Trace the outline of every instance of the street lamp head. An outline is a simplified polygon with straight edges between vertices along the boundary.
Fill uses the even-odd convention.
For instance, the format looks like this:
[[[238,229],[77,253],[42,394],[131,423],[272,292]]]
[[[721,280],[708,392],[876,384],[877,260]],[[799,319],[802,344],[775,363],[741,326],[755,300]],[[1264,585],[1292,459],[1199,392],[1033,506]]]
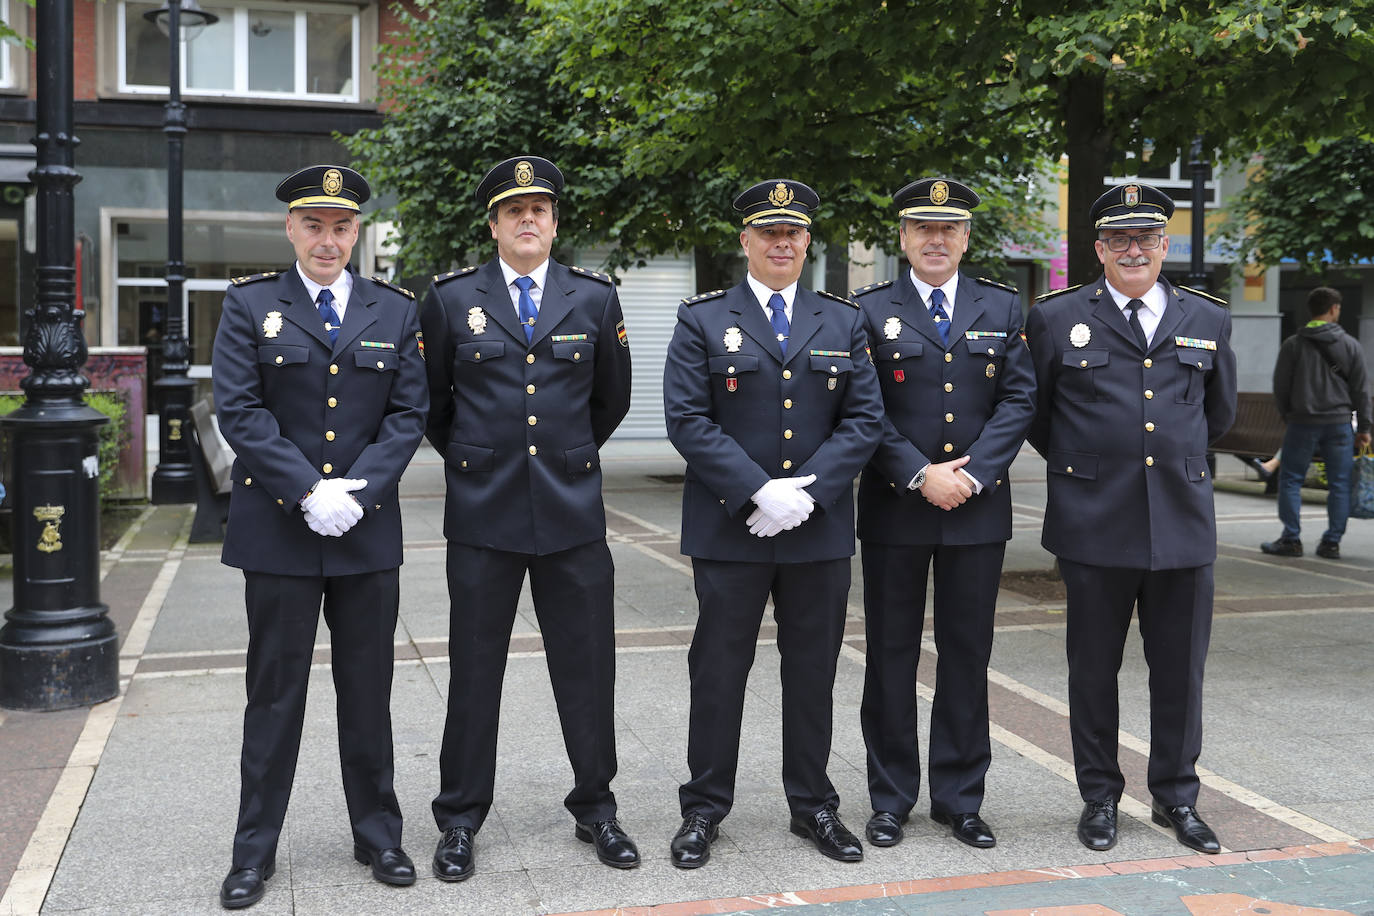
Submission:
[[[178,10],[178,17],[180,30],[184,41],[193,41],[206,26],[212,25],[218,21],[218,16],[200,8],[197,0],[185,0],[181,2],[174,0],[168,0],[168,3],[160,8],[149,10],[143,14],[144,18],[156,24],[162,34],[169,34],[172,11],[174,5]]]

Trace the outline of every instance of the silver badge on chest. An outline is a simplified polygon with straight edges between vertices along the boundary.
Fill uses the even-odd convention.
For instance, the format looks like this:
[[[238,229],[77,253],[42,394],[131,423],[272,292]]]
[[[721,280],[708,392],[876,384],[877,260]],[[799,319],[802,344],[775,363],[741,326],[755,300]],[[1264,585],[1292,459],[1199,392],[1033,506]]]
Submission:
[[[264,319],[262,326],[263,336],[266,338],[276,338],[282,329],[283,325],[283,320],[281,312],[273,310],[267,313]]]
[[[738,327],[732,326],[725,331],[723,338],[723,342],[727,352],[733,353],[739,352],[742,345],[742,333]]]
[[[470,331],[475,335],[479,335],[484,333],[487,327],[487,317],[483,309],[479,307],[474,307],[469,309],[467,316],[467,321]]]
[[[891,340],[895,340],[899,338],[902,328],[902,323],[900,318],[893,316],[886,319],[884,323],[883,332],[886,339]]]
[[[1069,338],[1070,343],[1075,347],[1080,348],[1085,346],[1091,341],[1091,333],[1089,327],[1083,323],[1079,323],[1074,325],[1070,331]]]

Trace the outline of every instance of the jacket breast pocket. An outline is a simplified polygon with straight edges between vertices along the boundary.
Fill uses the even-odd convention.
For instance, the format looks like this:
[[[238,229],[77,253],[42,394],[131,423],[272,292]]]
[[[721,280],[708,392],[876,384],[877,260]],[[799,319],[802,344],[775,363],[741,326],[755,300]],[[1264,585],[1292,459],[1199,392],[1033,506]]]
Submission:
[[[1212,369],[1214,355],[1213,351],[1191,348],[1178,348],[1177,353],[1180,365],[1181,381],[1177,403],[1201,404],[1203,400],[1206,375]]]
[[[504,356],[505,342],[492,340],[490,341],[468,342],[457,345],[455,349],[455,361],[478,363]]]
[[[1095,381],[1095,370],[1104,369],[1109,365],[1109,352],[1104,349],[1086,349],[1076,348],[1062,352],[1062,369],[1059,382],[1059,390],[1068,400],[1086,402],[1099,401],[1099,393]]]
[[[270,366],[285,366],[306,364],[309,360],[309,351],[307,347],[294,345],[263,345],[258,348],[258,362],[263,365]]]
[[[728,392],[737,391],[738,379],[741,375],[756,372],[759,366],[758,356],[747,354],[728,354],[723,356],[712,356],[708,358],[708,367],[712,380],[712,388],[716,390],[723,389]]]
[[[915,358],[922,356],[924,347],[922,341],[913,340],[894,342],[880,345],[875,350],[875,363],[880,369],[898,362]]]
[[[1006,338],[979,338],[977,339],[965,339],[967,354],[973,357],[983,357],[1000,360],[1005,358],[1006,352]]]
[[[825,378],[825,386],[830,391],[843,391],[853,366],[851,357],[829,356],[821,356],[812,354],[809,358],[809,365],[813,378]]]
[[[394,351],[359,350],[354,353],[356,367],[377,372],[393,372],[397,370],[399,362],[399,355]]]
[[[554,358],[575,363],[585,363],[590,365],[594,361],[595,345],[592,341],[558,341],[552,343],[552,354]]]

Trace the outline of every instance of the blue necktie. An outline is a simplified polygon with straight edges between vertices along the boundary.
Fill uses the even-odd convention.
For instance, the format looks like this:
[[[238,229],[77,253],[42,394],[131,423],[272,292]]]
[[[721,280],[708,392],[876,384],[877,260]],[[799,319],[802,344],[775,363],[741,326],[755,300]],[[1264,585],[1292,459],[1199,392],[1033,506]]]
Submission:
[[[329,288],[322,288],[317,298],[317,304],[318,310],[325,324],[325,328],[328,333],[331,346],[335,346],[339,334],[341,321],[334,307],[334,296]]]
[[[930,297],[930,315],[935,322],[942,341],[947,347],[949,338],[950,320],[943,307],[945,297],[941,288],[934,288]]]
[[[768,305],[771,310],[771,325],[776,334],[780,349],[785,358],[787,350],[787,342],[790,329],[785,309],[785,303],[781,295],[775,292],[769,299]]]
[[[537,317],[537,310],[529,291],[535,282],[528,276],[515,279],[514,283],[519,289],[519,295],[518,302],[520,319],[528,342],[532,342],[534,331],[534,324]]]

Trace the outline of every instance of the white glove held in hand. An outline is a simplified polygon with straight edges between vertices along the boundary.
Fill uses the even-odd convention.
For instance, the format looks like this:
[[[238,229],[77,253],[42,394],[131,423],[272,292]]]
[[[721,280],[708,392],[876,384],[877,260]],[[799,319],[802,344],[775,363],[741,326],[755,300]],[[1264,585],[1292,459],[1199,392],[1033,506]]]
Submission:
[[[802,489],[816,480],[813,474],[802,477],[776,478],[768,481],[751,496],[762,515],[774,522],[783,530],[791,530],[806,520],[814,509],[814,499]],[[751,533],[770,536],[753,530],[757,520],[751,515]]]
[[[353,527],[363,516],[363,508],[350,494],[367,486],[367,481],[363,479],[330,478],[320,480],[301,504],[307,516],[307,525],[311,516],[321,525],[322,531],[312,526],[312,530],[327,536],[341,536]]]
[[[784,530],[780,524],[764,513],[762,509],[756,508],[747,521],[751,533],[761,538],[772,537]]]
[[[327,526],[307,510],[302,509],[304,518],[309,528],[318,535],[323,536],[339,537],[345,532],[332,526]]]

